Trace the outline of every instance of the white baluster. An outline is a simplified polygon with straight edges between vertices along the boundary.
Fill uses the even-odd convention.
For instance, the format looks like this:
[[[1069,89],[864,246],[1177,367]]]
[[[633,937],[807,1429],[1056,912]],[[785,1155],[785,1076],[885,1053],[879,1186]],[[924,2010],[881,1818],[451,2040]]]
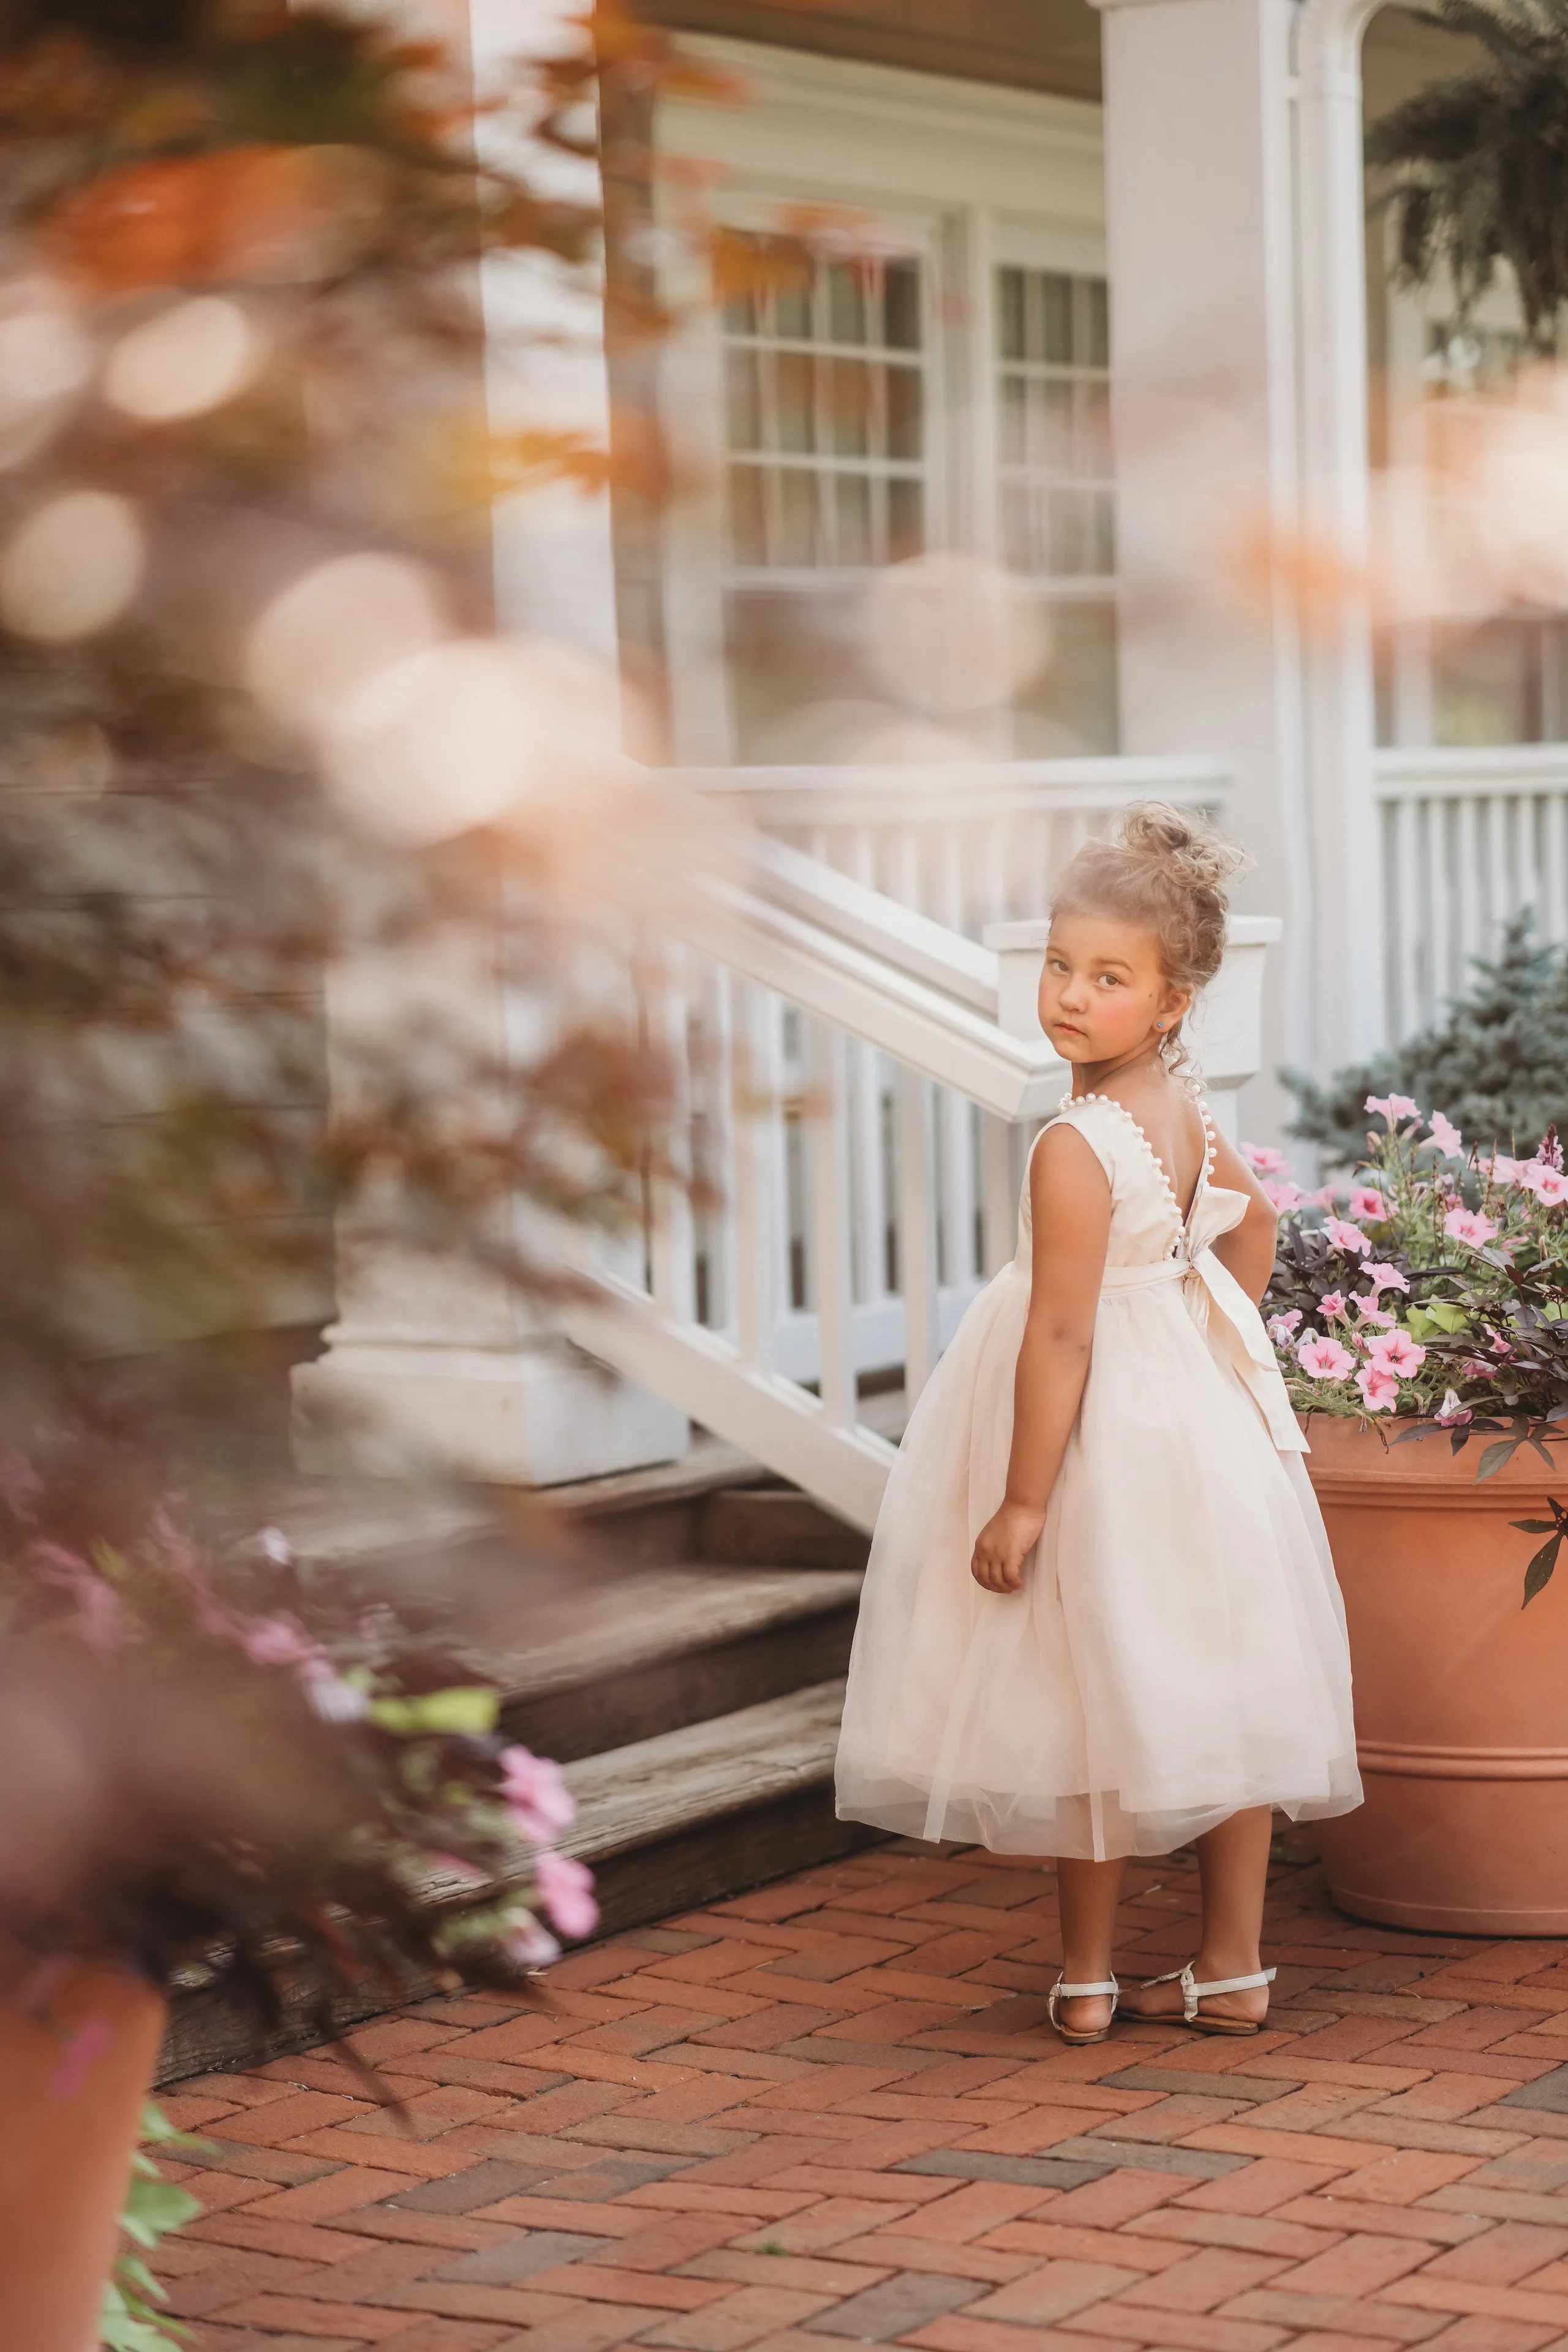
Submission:
[[[777,1017],[774,1001],[751,982],[731,981],[732,1223],[734,1235],[736,1342],[741,1363],[748,1370],[769,1371],[772,1368],[771,1334],[780,1295],[778,1276],[783,1233],[783,1195],[776,1182],[778,1108],[775,1049]]]
[[[1561,942],[1568,933],[1568,800],[1560,789],[1546,793],[1542,857],[1543,866],[1543,887],[1541,918],[1544,936],[1554,942]]]
[[[670,950],[654,974],[650,992],[649,1024],[657,1047],[668,1056],[672,1074],[672,1098],[668,1134],[672,1179],[658,1187],[650,1245],[653,1297],[661,1309],[680,1322],[690,1322],[695,1317],[695,1270],[693,1223],[689,1195],[685,1187],[691,1165],[691,1082],[687,1015],[686,958]]]
[[[1417,805],[1408,797],[1402,796],[1392,806],[1394,840],[1388,868],[1394,904],[1385,915],[1390,939],[1395,1033],[1403,1034],[1415,1027],[1426,1015],[1431,992],[1424,984],[1424,945],[1428,935],[1421,903]]]
[[[927,1079],[900,1066],[896,1081],[900,1280],[903,1301],[906,1406],[911,1410],[933,1367],[939,1349],[935,1231],[933,1089]]]
[[[1011,1123],[984,1112],[981,1116],[984,1181],[984,1208],[985,1275],[990,1278],[1014,1256],[1016,1251],[1020,1173],[1016,1150],[1018,1129]]]
[[[850,1228],[853,1211],[849,1164],[847,1041],[843,1034],[815,1019],[809,1025],[807,1052],[811,1087],[807,1129],[812,1215],[811,1245],[812,1290],[818,1331],[820,1395],[827,1420],[837,1426],[852,1426],[858,1419],[851,1305]]]
[[[1508,801],[1500,792],[1492,791],[1485,802],[1487,830],[1485,952],[1494,952],[1500,932],[1513,910],[1510,903],[1508,842]]]
[[[1448,810],[1446,801],[1434,794],[1421,800],[1421,845],[1423,859],[1423,897],[1427,920],[1429,1001],[1423,1010],[1423,1018],[1433,1019],[1453,989],[1453,895],[1447,858]]]
[[[1457,835],[1455,865],[1458,916],[1458,980],[1461,986],[1468,978],[1469,960],[1479,951],[1482,935],[1483,919],[1480,894],[1479,804],[1475,794],[1468,793],[1456,799]]]
[[[732,992],[737,984],[721,966],[707,967],[705,990],[707,1051],[706,1091],[709,1104],[707,1163],[703,1171],[711,1195],[702,1213],[708,1274],[707,1323],[710,1328],[728,1331],[734,1329],[738,1270],[733,1195],[736,1137],[735,1133],[733,1015]]]

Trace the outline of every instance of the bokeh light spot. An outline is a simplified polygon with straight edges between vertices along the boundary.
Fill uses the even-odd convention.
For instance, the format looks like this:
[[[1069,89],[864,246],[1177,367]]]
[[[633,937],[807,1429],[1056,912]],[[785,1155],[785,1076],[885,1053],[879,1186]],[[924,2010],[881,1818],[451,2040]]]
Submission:
[[[877,575],[867,591],[860,621],[867,665],[881,688],[901,705],[943,718],[1004,705],[1043,667],[1051,652],[1048,617],[1037,595],[1018,577],[980,557],[936,551],[890,566]]]
[[[294,580],[267,606],[252,632],[247,652],[246,673],[248,688],[273,718],[288,725],[314,730],[330,723],[336,709],[383,670],[430,648],[446,634],[435,590],[424,568],[404,558],[374,552],[334,558]]]
[[[243,310],[232,300],[215,295],[175,303],[128,331],[109,360],[104,380],[105,397],[122,412],[148,422],[174,421],[205,413],[233,398],[252,377],[260,355],[260,340]]]
[[[89,636],[111,624],[130,604],[140,585],[145,564],[145,541],[134,509],[127,500],[104,491],[80,490],[59,496],[34,512],[14,535],[0,556],[0,617],[12,632],[41,642],[66,643]]]

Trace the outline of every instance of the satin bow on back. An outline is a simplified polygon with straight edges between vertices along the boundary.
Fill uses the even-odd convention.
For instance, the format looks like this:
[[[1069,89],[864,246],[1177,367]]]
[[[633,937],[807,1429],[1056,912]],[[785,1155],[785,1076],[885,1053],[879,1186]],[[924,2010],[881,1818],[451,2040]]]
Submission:
[[[1101,1287],[1109,1292],[1144,1287],[1163,1281],[1183,1280],[1190,1302],[1258,1406],[1278,1451],[1305,1454],[1310,1450],[1300,1427],[1259,1310],[1215,1254],[1212,1244],[1242,1223],[1249,1204],[1246,1194],[1207,1184],[1201,1187],[1173,1256],[1148,1265],[1106,1267]]]

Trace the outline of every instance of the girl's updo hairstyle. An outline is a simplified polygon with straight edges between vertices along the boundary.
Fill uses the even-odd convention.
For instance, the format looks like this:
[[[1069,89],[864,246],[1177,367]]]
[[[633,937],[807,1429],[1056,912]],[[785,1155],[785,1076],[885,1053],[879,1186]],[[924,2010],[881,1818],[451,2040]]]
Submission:
[[[1221,835],[1200,813],[1183,811],[1157,800],[1132,803],[1120,813],[1110,839],[1087,842],[1068,865],[1052,897],[1051,916],[1067,911],[1103,914],[1146,928],[1154,936],[1164,976],[1173,985],[1198,992],[1218,972],[1225,949],[1228,904],[1224,884],[1249,861],[1242,849]]]

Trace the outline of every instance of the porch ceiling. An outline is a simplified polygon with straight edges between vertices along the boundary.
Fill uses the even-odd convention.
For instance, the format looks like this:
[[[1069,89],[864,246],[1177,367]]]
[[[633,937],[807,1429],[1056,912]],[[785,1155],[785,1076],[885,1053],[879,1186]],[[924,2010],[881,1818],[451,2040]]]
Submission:
[[[790,5],[790,0],[638,0],[637,12],[645,20],[676,29],[731,37],[775,46],[1099,102],[1101,95],[1100,25],[1089,0],[812,0],[812,5]]]

